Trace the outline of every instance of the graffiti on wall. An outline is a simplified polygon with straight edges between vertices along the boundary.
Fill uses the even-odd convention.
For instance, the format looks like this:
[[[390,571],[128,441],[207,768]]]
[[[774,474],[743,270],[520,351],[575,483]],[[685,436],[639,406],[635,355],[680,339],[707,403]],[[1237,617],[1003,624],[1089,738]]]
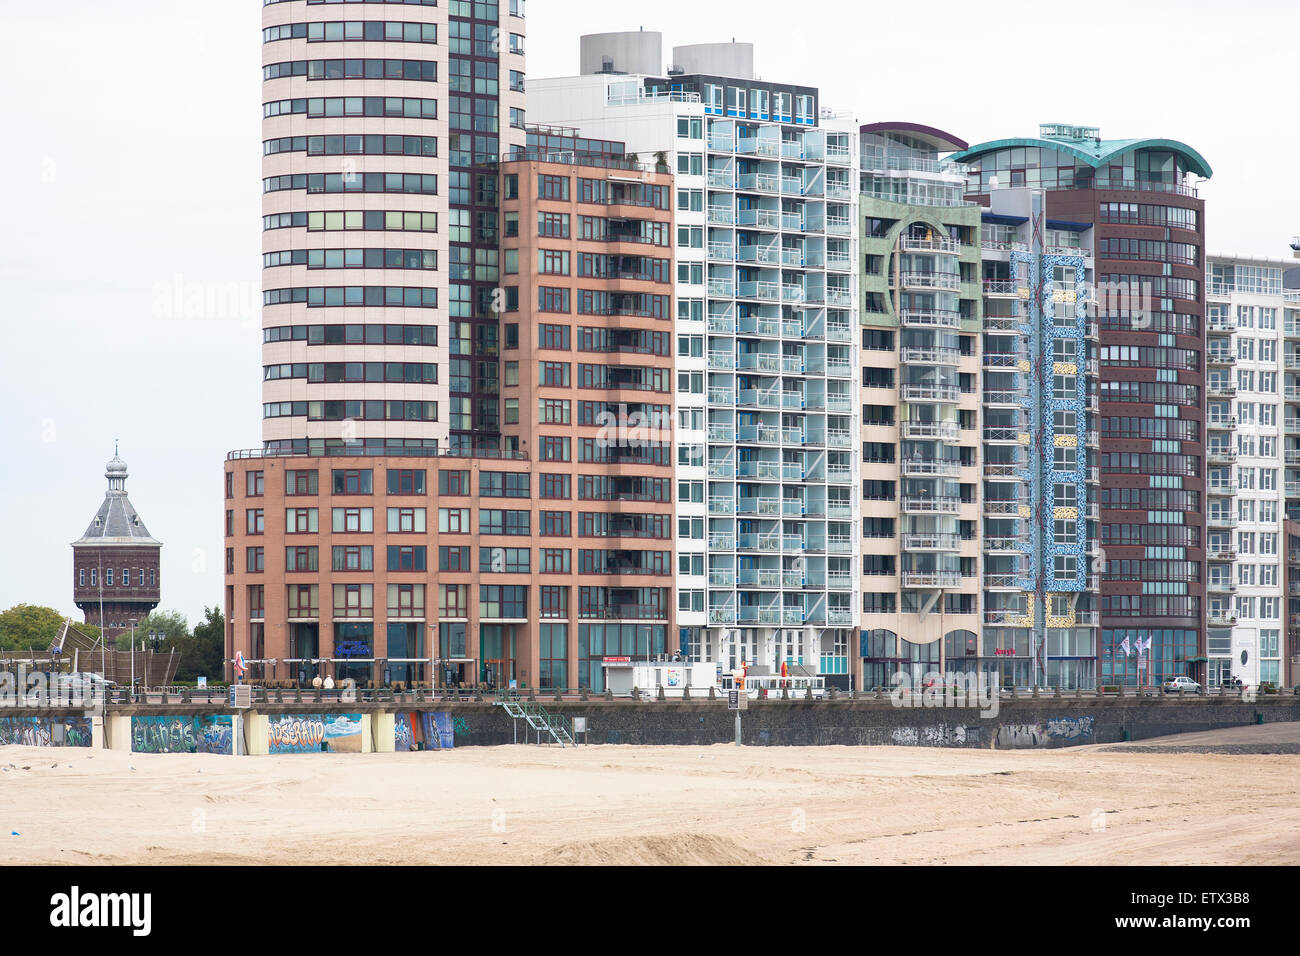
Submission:
[[[919,727],[895,727],[890,733],[890,743],[903,746],[962,747],[979,743],[979,728],[969,728],[964,725],[955,725],[939,724]]]
[[[1091,716],[1084,717],[1068,717],[1049,719],[1046,723],[1045,728],[1047,736],[1052,739],[1070,741],[1092,739],[1094,735],[1095,718]]]
[[[297,754],[321,751],[326,748],[331,752],[362,753],[362,715],[330,715],[308,714],[304,715],[286,715],[271,717],[269,721],[268,740],[268,752],[272,754]]]
[[[233,718],[228,715],[205,715],[194,717],[170,716],[135,716],[131,718],[132,751],[138,753],[203,753],[234,755]]]
[[[196,752],[212,754],[233,755],[234,751],[233,740],[233,718],[228,715],[212,715],[196,719],[196,731],[195,736]]]
[[[195,753],[194,719],[190,717],[158,716],[132,716],[131,721],[132,752],[153,754],[166,753]]]
[[[413,712],[395,714],[395,734],[394,741],[396,752],[410,752],[419,749],[419,745],[423,744],[425,750],[452,749],[455,744],[455,724],[450,713]]]
[[[43,747],[53,746],[50,720],[46,718],[28,717],[8,717],[0,719],[0,745]]]
[[[1009,724],[999,727],[997,737],[997,746],[1011,748],[1039,747],[1046,741],[1041,724]]]

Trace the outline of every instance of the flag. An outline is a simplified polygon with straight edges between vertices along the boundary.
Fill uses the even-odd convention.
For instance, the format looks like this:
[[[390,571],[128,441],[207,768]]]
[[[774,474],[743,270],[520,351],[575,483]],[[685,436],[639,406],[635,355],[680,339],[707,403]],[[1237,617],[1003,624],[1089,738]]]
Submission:
[[[245,661],[242,651],[237,653],[234,663],[237,679],[242,680],[247,671],[247,667]]]
[[[1125,637],[1121,643],[1120,648],[1123,652],[1124,656],[1127,657],[1132,655],[1132,651],[1129,638]]]

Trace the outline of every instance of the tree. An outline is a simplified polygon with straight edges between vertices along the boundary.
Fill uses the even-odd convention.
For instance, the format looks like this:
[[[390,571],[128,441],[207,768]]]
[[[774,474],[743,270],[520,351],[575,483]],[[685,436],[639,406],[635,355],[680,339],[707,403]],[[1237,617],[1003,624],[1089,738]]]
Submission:
[[[219,607],[205,608],[205,619],[194,627],[192,640],[194,645],[192,656],[193,667],[192,676],[182,677],[178,674],[178,679],[192,680],[198,676],[205,676],[212,681],[220,681],[224,675],[225,645],[225,625],[224,616]],[[182,661],[182,671],[188,662]]]
[[[46,651],[56,639],[60,628],[67,617],[58,611],[48,607],[20,604],[0,613],[0,651],[34,650],[39,653]]]
[[[134,637],[137,650],[153,648],[148,639],[150,632],[163,633],[165,637],[160,649],[165,649],[170,641],[176,641],[189,638],[189,624],[184,615],[177,611],[162,612],[153,611],[137,623],[134,629]],[[131,649],[132,633],[130,629],[116,639],[117,650],[127,651]]]

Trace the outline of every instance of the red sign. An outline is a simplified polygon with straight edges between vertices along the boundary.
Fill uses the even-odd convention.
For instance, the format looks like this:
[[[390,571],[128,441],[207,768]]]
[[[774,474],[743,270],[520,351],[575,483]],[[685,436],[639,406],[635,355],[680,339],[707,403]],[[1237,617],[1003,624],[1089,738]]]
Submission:
[[[631,663],[632,659],[629,657],[606,657],[602,659],[604,663]]]

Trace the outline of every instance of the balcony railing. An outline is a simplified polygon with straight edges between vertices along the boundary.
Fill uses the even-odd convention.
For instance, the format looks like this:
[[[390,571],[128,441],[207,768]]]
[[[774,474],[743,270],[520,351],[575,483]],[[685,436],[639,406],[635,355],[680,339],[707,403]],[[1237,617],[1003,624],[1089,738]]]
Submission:
[[[936,572],[904,572],[902,576],[902,584],[904,588],[950,588],[961,587],[961,576],[959,572]]]

